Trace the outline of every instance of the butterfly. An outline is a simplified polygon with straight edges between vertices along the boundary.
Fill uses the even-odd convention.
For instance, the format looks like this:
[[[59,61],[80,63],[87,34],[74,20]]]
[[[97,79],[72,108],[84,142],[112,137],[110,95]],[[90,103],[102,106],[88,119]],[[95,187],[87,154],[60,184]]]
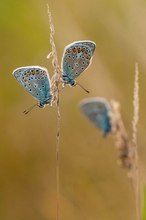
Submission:
[[[94,51],[95,51],[96,44],[92,41],[87,40],[85,41],[77,41],[72,43],[65,47],[62,59],[61,67],[62,71],[62,76],[64,85],[69,84],[70,86],[74,86],[78,84],[81,85],[75,81],[75,77],[76,78],[83,72],[88,68],[91,63]]]
[[[45,107],[45,105],[50,105],[51,103],[52,96],[51,91],[50,80],[48,72],[46,68],[38,66],[24,66],[26,67],[21,67],[14,70],[13,73],[12,73],[20,85],[24,87],[38,102],[37,105],[41,108]]]
[[[111,132],[112,128],[111,120],[110,115],[110,105],[107,100],[106,100],[103,98],[89,98],[84,100],[83,100],[80,105],[80,108],[83,113],[97,128],[101,129],[104,135],[105,135]]]

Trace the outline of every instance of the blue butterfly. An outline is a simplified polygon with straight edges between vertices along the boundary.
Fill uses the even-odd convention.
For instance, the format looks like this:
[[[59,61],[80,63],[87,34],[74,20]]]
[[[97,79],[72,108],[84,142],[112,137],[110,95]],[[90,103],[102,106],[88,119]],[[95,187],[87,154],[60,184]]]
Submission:
[[[80,105],[80,108],[81,110],[84,114],[97,128],[101,129],[104,135],[105,135],[111,132],[112,131],[112,127],[110,115],[110,106],[108,102],[105,99],[101,98],[90,98],[83,100]]]
[[[95,48],[96,44],[94,42],[90,41],[79,41],[71,44],[66,47],[65,48],[62,61],[62,65],[63,75],[62,74],[64,84],[70,84],[71,86],[75,86],[77,84],[81,86],[84,89],[81,85],[74,80],[74,79],[82,73],[91,63],[92,58]],[[47,69],[43,67],[37,66],[28,66],[24,67],[21,67],[14,70],[13,73],[14,76],[21,86],[23,86],[34,98],[38,100],[38,101],[37,105],[41,108],[45,107],[45,105],[50,105],[51,103],[52,97],[50,81],[49,75]],[[25,111],[26,114],[29,111]],[[34,107],[32,105],[31,109]]]
[[[13,73],[12,73],[21,86],[23,86],[34,98],[38,100],[38,101],[37,105],[41,108],[45,107],[45,105],[50,105],[51,103],[52,96],[51,91],[50,80],[48,72],[46,68],[38,66],[28,66],[24,67],[21,67],[14,70]]]
[[[84,71],[88,68],[91,63],[94,51],[95,51],[96,44],[94,42],[90,41],[76,41],[78,42],[74,42],[65,47],[64,51],[61,65],[62,69],[62,76],[64,84],[64,85],[69,84],[70,86],[74,86],[77,84],[78,84],[75,80],[76,76],[77,77]]]

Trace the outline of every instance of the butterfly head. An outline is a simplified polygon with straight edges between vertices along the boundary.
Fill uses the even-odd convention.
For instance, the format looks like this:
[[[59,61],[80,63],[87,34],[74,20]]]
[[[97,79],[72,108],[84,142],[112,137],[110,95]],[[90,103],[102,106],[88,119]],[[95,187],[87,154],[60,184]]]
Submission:
[[[47,105],[51,105],[52,95],[51,93],[49,97],[47,100],[39,102],[38,105],[38,107],[43,108]]]
[[[75,80],[71,78],[70,78],[66,75],[64,73],[62,77],[63,79],[64,86],[68,84],[71,86],[75,86],[76,84]]]
[[[70,80],[69,83],[70,86],[72,87],[76,85],[76,82],[74,80]]]
[[[45,104],[41,103],[38,103],[38,107],[43,108],[45,107]]]

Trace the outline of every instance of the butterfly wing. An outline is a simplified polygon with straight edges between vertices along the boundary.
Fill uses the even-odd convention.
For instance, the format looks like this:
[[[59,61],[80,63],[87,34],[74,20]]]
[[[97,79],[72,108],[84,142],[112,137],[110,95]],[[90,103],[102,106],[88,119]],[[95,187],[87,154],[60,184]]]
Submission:
[[[109,114],[110,110],[110,106],[108,102],[105,99],[101,98],[90,98],[82,101],[80,107],[85,116],[98,128],[102,130],[102,131],[105,135],[110,132],[111,132],[112,126],[111,127],[111,122]]]
[[[43,105],[46,104],[50,104],[52,95],[51,96],[50,81],[49,75],[47,69],[42,67],[36,66],[27,66],[25,67],[21,67],[14,70],[13,73],[14,76],[21,86],[22,86],[36,99]]]
[[[76,41],[78,42],[74,42],[69,45],[65,47],[62,60],[62,65],[63,79],[65,84],[71,84],[74,80],[77,77],[85,70],[88,68],[91,63],[91,62],[96,45],[94,42],[90,41]]]

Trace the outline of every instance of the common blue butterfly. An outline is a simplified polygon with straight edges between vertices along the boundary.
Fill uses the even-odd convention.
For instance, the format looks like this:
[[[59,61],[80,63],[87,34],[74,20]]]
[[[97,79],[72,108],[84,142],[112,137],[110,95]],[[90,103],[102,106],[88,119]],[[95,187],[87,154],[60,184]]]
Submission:
[[[97,128],[101,129],[104,135],[105,135],[111,132],[112,128],[110,114],[109,114],[111,110],[110,105],[107,100],[106,100],[103,98],[89,98],[84,100],[83,100],[80,105],[80,108],[81,110],[84,114]]]
[[[94,42],[87,40],[85,41],[77,41],[72,43],[65,47],[62,59],[61,68],[62,66],[62,76],[64,84],[64,85],[69,84],[70,86],[74,86],[77,84],[75,80],[76,76],[77,77],[84,71],[88,68],[91,63],[94,51],[95,51],[96,44]]]
[[[38,66],[27,66],[25,67],[21,67],[14,70],[13,73],[12,73],[21,86],[23,86],[34,98],[38,100],[39,103],[37,105],[41,108],[42,108],[46,105],[52,104],[51,103],[52,96],[50,86],[50,80],[48,72],[46,68]]]

